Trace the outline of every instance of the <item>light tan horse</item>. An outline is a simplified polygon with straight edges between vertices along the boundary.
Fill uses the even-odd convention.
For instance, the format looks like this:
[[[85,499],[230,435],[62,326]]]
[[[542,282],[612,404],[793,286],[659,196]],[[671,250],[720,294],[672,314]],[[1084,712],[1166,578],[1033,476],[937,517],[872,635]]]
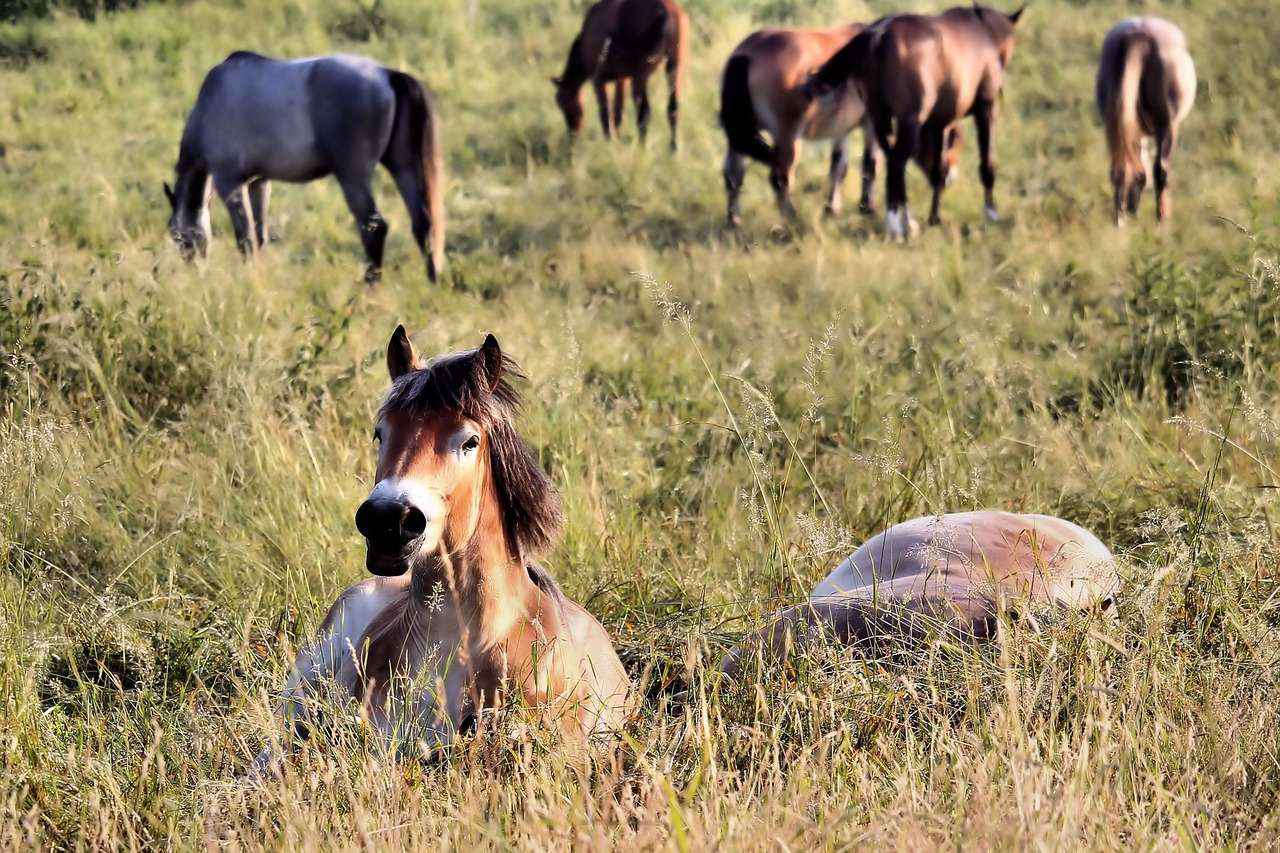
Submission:
[[[940,223],[940,198],[947,179],[942,167],[947,135],[964,116],[973,115],[980,158],[979,172],[985,191],[985,218],[992,223],[999,218],[994,199],[995,169],[992,137],[1004,75],[1014,47],[1015,28],[1023,10],[1009,14],[976,5],[953,8],[937,16],[907,14],[885,17],[868,27],[815,72],[812,88],[817,97],[854,79],[862,93],[880,144],[888,150],[886,227],[890,238],[903,239],[916,227],[907,207],[905,167],[923,149],[929,150],[925,158],[935,166],[928,173],[933,192],[929,224]]]
[[[367,567],[375,576],[344,591],[323,620],[316,639],[299,655],[284,691],[279,714],[303,738],[330,707],[354,705],[389,748],[431,755],[513,693],[555,727],[584,734],[617,729],[629,713],[631,684],[606,631],[584,608],[566,598],[550,575],[532,560],[557,539],[563,521],[554,487],[514,425],[520,397],[509,380],[523,375],[491,335],[478,350],[445,354],[422,366],[402,326],[390,340],[387,357],[392,385],[379,411],[374,436],[379,443],[376,486],[356,514],[356,525],[367,541]],[[251,765],[252,774],[277,771],[282,752],[268,746]]]
[[[550,79],[556,88],[556,102],[563,114],[570,134],[576,137],[581,131],[584,111],[582,89],[587,82],[591,83],[597,100],[601,124],[606,139],[612,139],[622,126],[627,83],[631,82],[637,113],[637,127],[641,142],[645,140],[650,113],[647,85],[650,77],[664,62],[669,86],[667,114],[671,132],[671,149],[676,151],[679,104],[687,52],[689,24],[686,12],[671,0],[600,0],[588,9],[580,32],[571,45],[563,73]],[[614,84],[613,111],[609,109],[608,85]]]
[[[771,28],[754,32],[734,49],[722,73],[720,121],[729,145],[724,165],[724,179],[728,200],[728,222],[732,227],[741,223],[740,197],[748,157],[770,167],[770,183],[783,216],[792,217],[796,214],[789,194],[803,141],[832,141],[826,214],[833,215],[841,210],[840,190],[849,166],[851,133],[867,118],[862,98],[852,83],[838,85],[815,98],[809,86],[810,75],[866,27],[852,22],[824,29]],[[873,212],[873,191],[880,151],[870,126],[863,142],[861,212]],[[948,176],[958,154],[959,135],[953,128],[942,166]],[[761,135],[762,130],[772,137],[772,145]],[[922,148],[920,153],[927,156],[934,152]],[[921,166],[931,172],[932,161]]]
[[[1114,222],[1122,226],[1125,205],[1130,215],[1135,215],[1148,178],[1143,152],[1148,135],[1156,138],[1154,169],[1157,223],[1170,215],[1169,164],[1176,145],[1179,125],[1191,110],[1196,93],[1196,72],[1182,32],[1172,23],[1156,17],[1135,17],[1115,25],[1105,37],[1096,82],[1096,102],[1105,124],[1112,165],[1111,174],[1114,190]]]
[[[1119,584],[1111,552],[1096,536],[1076,524],[1050,516],[992,511],[976,511],[917,518],[896,525],[867,541],[833,570],[814,590],[807,603],[781,611],[726,655],[719,670],[730,679],[739,679],[745,666],[758,654],[766,660],[784,660],[794,649],[823,639],[869,650],[880,640],[925,639],[941,633],[964,642],[984,642],[994,637],[1000,611],[1018,613],[1029,605],[1053,605],[1070,609],[1110,609]]]

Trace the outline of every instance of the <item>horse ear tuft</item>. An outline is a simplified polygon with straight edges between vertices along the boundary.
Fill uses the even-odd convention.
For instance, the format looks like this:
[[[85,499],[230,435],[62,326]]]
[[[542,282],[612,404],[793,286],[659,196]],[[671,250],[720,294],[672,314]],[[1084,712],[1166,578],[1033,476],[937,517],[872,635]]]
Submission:
[[[483,345],[479,351],[483,364],[484,371],[489,384],[489,392],[492,393],[497,390],[501,378],[503,359],[500,347],[496,339],[492,334],[488,334]]]
[[[1015,12],[1009,15],[1009,20],[1016,25],[1020,18],[1027,8],[1027,4],[1025,4]]]
[[[564,78],[553,76],[551,76],[547,79],[554,85],[558,87],[562,84]]]
[[[167,198],[171,206],[176,206],[176,197],[174,191],[167,182],[163,182],[162,184],[166,198]]]
[[[417,368],[417,355],[410,341],[403,325],[398,325],[389,342],[387,354],[387,364],[390,377],[393,382]]]

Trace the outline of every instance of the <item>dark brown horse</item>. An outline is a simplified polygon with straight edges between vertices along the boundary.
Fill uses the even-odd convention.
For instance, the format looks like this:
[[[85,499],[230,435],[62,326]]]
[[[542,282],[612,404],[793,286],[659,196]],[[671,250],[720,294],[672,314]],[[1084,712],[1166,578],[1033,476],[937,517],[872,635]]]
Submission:
[[[719,668],[727,679],[736,680],[754,656],[769,662],[783,661],[794,649],[822,640],[869,650],[880,641],[921,640],[941,634],[963,642],[984,642],[994,637],[1001,611],[1019,611],[1029,605],[1055,606],[1067,609],[1108,611],[1119,586],[1112,553],[1094,534],[1076,524],[1050,516],[992,511],[975,511],[918,518],[902,522],[867,541],[840,564],[815,588],[808,602],[775,614],[766,625],[729,651]]]
[[[1157,223],[1162,222],[1170,214],[1169,163],[1176,144],[1179,125],[1192,108],[1196,90],[1196,72],[1182,33],[1173,23],[1154,17],[1136,17],[1115,25],[1105,37],[1096,83],[1096,103],[1106,126],[1114,191],[1114,221],[1117,226],[1123,224],[1123,203],[1131,216],[1136,214],[1148,173],[1142,156],[1147,136],[1155,136],[1157,153],[1154,162]]]
[[[809,85],[810,76],[863,29],[865,25],[854,23],[823,29],[772,28],[755,32],[738,45],[726,63],[722,76],[720,120],[729,145],[724,167],[729,224],[736,227],[741,221],[740,196],[748,157],[770,167],[770,180],[783,216],[792,217],[795,212],[790,196],[795,166],[803,140],[831,140],[832,148],[826,214],[838,213],[841,206],[840,188],[849,166],[849,142],[852,132],[867,119],[865,107],[855,85],[849,81],[814,98]],[[865,213],[872,212],[874,183],[880,151],[870,128],[865,135],[862,162],[862,191],[860,209]],[[949,179],[959,148],[958,132],[953,130],[947,140],[943,169]],[[921,167],[930,172],[934,164],[921,160]],[[771,135],[771,143],[762,136],[762,131]],[[930,152],[923,148],[917,154],[927,156]]]
[[[563,114],[570,133],[575,136],[581,132],[584,111],[582,89],[588,81],[593,85],[605,138],[611,139],[622,126],[627,82],[631,82],[637,114],[637,126],[642,144],[645,138],[650,114],[647,86],[650,77],[664,62],[669,86],[667,114],[671,130],[671,148],[676,150],[679,101],[687,52],[688,20],[686,13],[671,0],[601,0],[588,9],[580,32],[571,45],[563,74],[551,79],[556,88],[556,102]],[[613,109],[610,113],[608,86],[614,84]]]
[[[354,519],[367,544],[367,569],[375,576],[346,589],[331,607],[315,640],[298,657],[285,689],[279,714],[303,737],[327,709],[353,703],[388,748],[431,755],[476,721],[478,715],[515,695],[555,727],[582,734],[617,729],[630,711],[630,682],[605,629],[583,607],[568,599],[535,557],[553,544],[563,523],[555,488],[514,425],[520,397],[509,379],[522,377],[518,367],[490,335],[480,349],[445,354],[423,365],[400,326],[391,339],[387,356],[392,385],[378,412],[374,435],[378,443],[377,482]],[[253,774],[277,770],[281,752],[268,746],[250,766]]]
[[[922,160],[933,164],[928,176],[934,191],[929,223],[938,225],[940,198],[946,183],[943,154],[947,135],[964,116],[974,117],[980,158],[980,175],[985,191],[985,215],[988,222],[999,219],[993,195],[995,176],[992,137],[1005,70],[1014,46],[1016,24],[1024,10],[1009,15],[986,7],[956,7],[936,16],[904,14],[884,18],[867,28],[831,58],[814,76],[812,87],[815,97],[853,79],[860,88],[880,144],[888,151],[887,190],[887,229],[891,237],[902,240],[914,225],[907,208],[905,169],[908,162],[925,149]]]

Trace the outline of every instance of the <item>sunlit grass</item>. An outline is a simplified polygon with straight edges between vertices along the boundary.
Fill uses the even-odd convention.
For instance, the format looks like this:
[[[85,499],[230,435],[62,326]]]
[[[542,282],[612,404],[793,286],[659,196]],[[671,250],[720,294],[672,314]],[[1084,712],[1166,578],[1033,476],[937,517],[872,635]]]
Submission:
[[[905,248],[884,242],[882,223],[853,214],[820,220],[827,153],[815,144],[798,165],[799,226],[782,228],[761,167],[749,167],[740,235],[724,230],[723,138],[715,124],[719,62],[748,31],[765,23],[872,19],[898,4],[690,3],[694,34],[678,157],[668,156],[661,114],[647,149],[636,146],[630,112],[621,145],[605,146],[594,126],[569,146],[546,77],[558,70],[585,6],[549,4],[383,1],[380,35],[353,2],[153,5],[89,22],[68,16],[0,25],[0,731],[0,847],[241,849],[633,848],[1270,848],[1280,833],[1276,720],[1280,626],[1273,502],[1277,480],[1277,198],[1274,18],[1270,3],[1036,2],[1025,18],[998,125],[1000,227],[984,228],[972,137],[937,228]],[[490,331],[530,372],[524,431],[562,491],[569,525],[548,564],[567,591],[601,618],[649,698],[624,740],[583,746],[499,725],[439,766],[393,765],[358,738],[304,748],[280,784],[246,789],[236,779],[273,727],[271,705],[293,656],[339,590],[365,575],[352,513],[372,483],[371,417],[386,383],[383,348],[399,322],[422,352],[477,346]],[[269,247],[251,264],[237,257],[221,207],[210,257],[186,267],[166,241],[162,180],[170,179],[183,119],[206,70],[233,49],[288,55],[359,51],[420,75],[440,103],[449,174],[449,257],[441,285],[429,286],[390,180],[374,184],[391,228],[383,285],[366,290],[356,230],[332,181],[275,190]],[[982,653],[930,647],[904,659],[866,662],[826,649],[750,685],[713,690],[703,665],[780,603],[797,601],[850,548],[886,524],[927,512],[978,507],[1057,513],[1092,528],[1121,554],[1125,585],[1116,622],[1047,615]],[[1175,220],[1157,234],[1150,202],[1124,232],[1110,228],[1105,144],[1091,107],[1095,52],[1108,25],[1138,10],[1160,11],[1186,29],[1202,84],[1173,165]],[[686,681],[698,699],[680,708],[661,700]],[[926,183],[913,173],[909,192],[922,210]]]

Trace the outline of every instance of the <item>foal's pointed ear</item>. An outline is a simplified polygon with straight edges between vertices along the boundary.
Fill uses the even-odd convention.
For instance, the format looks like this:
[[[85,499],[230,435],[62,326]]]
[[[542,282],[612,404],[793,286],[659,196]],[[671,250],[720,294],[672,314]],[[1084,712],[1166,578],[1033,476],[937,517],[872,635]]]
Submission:
[[[164,192],[171,206],[176,206],[176,197],[174,191],[167,182],[163,182],[163,186]]]
[[[417,365],[417,355],[402,324],[398,325],[389,342],[387,354],[387,364],[391,380],[394,381],[415,369]]]
[[[551,76],[548,79],[554,86],[559,87],[563,81],[563,77]]]
[[[1025,3],[1024,6],[1020,8],[1015,12],[1009,15],[1009,20],[1016,25],[1022,15],[1027,10],[1027,6]]]
[[[501,378],[503,359],[499,345],[496,339],[492,334],[488,334],[484,343],[479,351],[489,386],[489,392],[492,393],[497,390]]]

